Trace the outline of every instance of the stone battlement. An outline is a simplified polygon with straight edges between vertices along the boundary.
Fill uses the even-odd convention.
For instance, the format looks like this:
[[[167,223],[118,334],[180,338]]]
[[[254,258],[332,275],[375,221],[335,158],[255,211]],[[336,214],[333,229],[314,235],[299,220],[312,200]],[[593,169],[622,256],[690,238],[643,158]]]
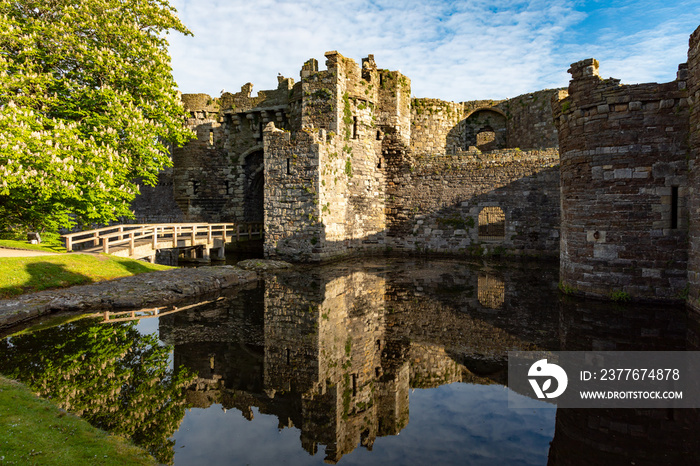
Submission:
[[[163,189],[170,188],[181,218],[188,221],[265,221],[265,256],[298,261],[319,261],[342,256],[389,250],[418,253],[560,256],[562,286],[569,292],[601,297],[676,300],[689,295],[694,306],[700,308],[700,211],[700,189],[694,167],[700,152],[700,109],[690,103],[700,100],[700,29],[691,35],[688,62],[679,66],[676,81],[623,86],[617,78],[601,79],[598,60],[589,58],[570,65],[571,80],[567,89],[547,89],[507,99],[457,102],[411,97],[411,81],[399,72],[379,68],[372,54],[357,62],[334,51],[325,53],[325,71],[313,57],[301,66],[299,82],[279,75],[277,89],[260,91],[254,98],[250,82],[239,91],[212,98],[204,94],[182,95],[196,139],[173,153],[173,175],[164,174]]]

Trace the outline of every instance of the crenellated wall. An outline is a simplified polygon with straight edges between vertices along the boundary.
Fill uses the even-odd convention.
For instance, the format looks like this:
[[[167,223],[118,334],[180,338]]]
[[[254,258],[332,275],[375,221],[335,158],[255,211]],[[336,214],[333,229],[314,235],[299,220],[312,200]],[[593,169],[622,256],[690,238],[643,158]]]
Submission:
[[[553,100],[554,118],[558,125],[561,166],[561,241],[560,274],[562,287],[574,293],[613,298],[680,299],[686,286],[688,223],[688,124],[689,108],[684,69],[679,72],[679,79],[670,83],[624,86],[616,79],[603,80],[598,74],[598,61],[589,59],[571,65],[572,78],[568,92]]]
[[[401,73],[378,68],[371,54],[360,64],[334,51],[326,53],[326,70],[319,70],[318,60],[311,59],[302,65],[299,83],[279,75],[277,89],[260,91],[252,97],[252,84],[246,83],[238,93],[224,93],[216,99],[204,94],[188,94],[181,96],[189,116],[186,122],[197,138],[173,153],[174,169],[164,173],[162,185],[133,203],[140,219],[166,218],[184,221],[264,222],[266,235],[265,256],[295,261],[319,261],[342,256],[395,249],[410,252],[438,252],[452,254],[477,254],[490,249],[517,254],[550,254],[556,250],[558,206],[557,201],[556,146],[549,108],[541,105],[553,91],[546,90],[503,101],[446,102],[435,99],[411,99],[411,81]],[[480,213],[484,207],[499,207],[504,216],[507,233],[485,240],[478,234]],[[172,183],[172,197],[163,193]]]

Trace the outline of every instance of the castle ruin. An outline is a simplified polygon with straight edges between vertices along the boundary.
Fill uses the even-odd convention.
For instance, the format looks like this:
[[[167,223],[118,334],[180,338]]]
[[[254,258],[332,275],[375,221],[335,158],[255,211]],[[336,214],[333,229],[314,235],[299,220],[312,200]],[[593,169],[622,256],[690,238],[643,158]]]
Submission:
[[[691,36],[688,63],[680,65],[676,81],[663,84],[621,85],[618,79],[601,79],[595,59],[572,64],[569,89],[544,90],[501,101],[449,102],[411,97],[410,79],[398,72],[378,68],[371,54],[359,64],[335,52],[327,52],[324,71],[313,58],[302,66],[299,82],[278,76],[278,88],[252,95],[252,84],[245,84],[238,93],[212,98],[203,94],[182,95],[191,126],[198,138],[173,153],[174,168],[161,174],[160,186],[146,189],[133,206],[141,221],[209,221],[260,222],[265,224],[265,257],[299,261],[316,261],[376,251],[470,255],[493,254],[560,258],[562,288],[570,293],[602,297],[620,296],[650,300],[674,301],[689,298],[690,305],[700,309],[700,199],[694,167],[700,148],[700,114],[694,103],[700,98],[700,28]]]

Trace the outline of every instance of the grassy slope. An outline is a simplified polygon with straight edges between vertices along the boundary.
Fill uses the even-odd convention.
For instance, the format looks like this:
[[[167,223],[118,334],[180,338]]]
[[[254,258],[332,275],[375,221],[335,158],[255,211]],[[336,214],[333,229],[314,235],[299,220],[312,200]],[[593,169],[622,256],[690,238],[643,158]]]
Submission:
[[[37,251],[41,251],[57,253],[66,253],[65,247],[58,245],[45,243],[35,244],[30,244],[25,241],[18,241],[14,240],[0,239],[0,247],[15,249],[23,249]]]
[[[20,294],[54,288],[60,288],[139,274],[140,273],[169,269],[173,267],[159,265],[123,258],[101,255],[66,254],[64,255],[11,258],[0,258],[0,299],[15,296]]]
[[[56,233],[46,233],[42,235],[42,243],[34,245],[28,243],[22,235],[14,235],[6,233],[0,235],[0,247],[4,247],[16,249],[21,249],[34,250],[58,253],[66,251],[60,236]]]
[[[0,376],[0,456],[0,464],[32,464],[53,465],[86,464],[122,465],[126,464],[151,465],[156,464],[155,460],[144,450],[135,446],[126,440],[109,434],[93,427],[83,420],[60,409],[48,401],[36,397],[24,385]]]

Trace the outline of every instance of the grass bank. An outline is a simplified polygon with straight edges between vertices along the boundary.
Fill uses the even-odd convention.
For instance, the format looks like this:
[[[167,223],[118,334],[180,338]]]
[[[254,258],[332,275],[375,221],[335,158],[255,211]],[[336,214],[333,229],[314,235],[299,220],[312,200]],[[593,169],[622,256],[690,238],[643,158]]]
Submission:
[[[153,264],[135,260],[105,255],[67,254],[30,257],[6,258],[0,258],[0,300],[26,293],[39,291],[47,289],[60,288],[129,276],[152,271],[172,269],[172,267]]]
[[[156,465],[156,461],[144,450],[119,437],[114,436],[93,427],[85,421],[60,409],[48,401],[38,398],[26,387],[18,382],[0,376],[0,423],[3,427],[0,431],[0,464],[31,464],[54,465],[84,464],[123,465]]]
[[[47,233],[42,235],[42,243],[36,244],[30,244],[20,236],[4,233],[6,234],[0,234],[0,247],[15,249],[24,249],[28,250],[61,253],[65,253],[66,251],[60,236],[56,233]]]

